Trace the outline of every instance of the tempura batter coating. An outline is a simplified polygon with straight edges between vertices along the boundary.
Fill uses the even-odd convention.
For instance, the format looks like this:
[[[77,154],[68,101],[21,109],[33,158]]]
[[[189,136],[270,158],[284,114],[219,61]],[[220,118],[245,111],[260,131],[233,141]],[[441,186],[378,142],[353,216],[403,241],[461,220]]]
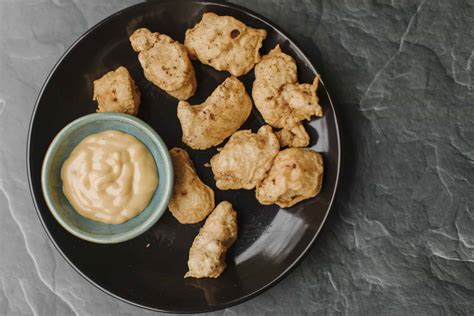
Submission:
[[[291,128],[287,129],[283,129],[275,133],[279,141],[281,147],[304,147],[309,146],[310,138],[303,125],[300,121],[298,124]]]
[[[172,148],[170,152],[173,165],[174,175],[174,184],[172,196],[168,206],[173,216],[182,224],[192,224],[202,221],[213,209],[215,205],[214,200],[214,194],[213,190],[202,182],[195,171],[193,164],[188,154],[184,149],[178,148]]]
[[[144,71],[144,74],[147,79],[172,96],[179,100],[185,100],[194,95],[196,87],[196,81],[194,69],[189,59],[186,48],[181,44],[168,36],[157,32],[153,33],[149,30],[145,28],[139,28],[130,37],[130,41],[133,49],[137,52],[139,61]]]
[[[180,121],[183,134],[182,137],[183,142],[194,149],[206,149],[219,144],[236,131],[247,119],[250,114],[252,107],[252,101],[246,92],[243,84],[235,77],[228,77],[222,84],[217,87],[204,103],[192,106],[186,101],[179,102],[177,110],[177,114]]]
[[[220,71],[227,71],[236,76],[240,76],[248,73],[261,58],[259,51],[267,34],[265,30],[261,29],[255,29],[247,26],[240,21],[230,16],[219,16],[214,13],[204,13],[200,22],[191,29],[187,29],[184,43],[191,57],[199,59],[202,63],[210,66]]]
[[[257,133],[252,133],[251,130],[243,130],[235,132],[219,153],[212,157],[210,162],[216,183],[217,187],[222,190],[235,189],[253,189],[259,181],[263,179],[272,164],[274,159],[278,153],[280,148],[278,140],[270,126],[266,125],[260,128]]]
[[[93,82],[94,89],[93,96],[93,100],[98,102],[97,112],[120,112],[135,115],[137,114],[140,102],[140,92],[136,86],[134,81],[127,69],[121,65],[116,70],[108,72],[108,73]]]
[[[320,192],[322,183],[323,173],[323,163],[322,156],[318,153],[311,150],[299,148],[288,148],[280,152],[275,159],[273,164],[265,179],[257,185],[256,194],[256,198],[263,205],[276,204],[282,207],[290,207],[301,201],[315,196]]]
[[[312,84],[298,84],[296,73],[296,63],[292,57],[283,53],[278,45],[267,54],[263,56],[261,61],[255,66],[255,80],[253,84],[252,96],[256,106],[266,122],[274,127],[290,129],[303,120],[310,120],[312,115],[322,116],[322,109],[318,102],[319,101],[316,93],[319,81],[319,76],[316,76]]]
[[[233,244],[237,237],[237,214],[233,209],[231,203],[224,201],[219,204],[209,216],[204,225],[200,230],[193,243],[189,253],[188,267],[189,271],[185,274],[185,278],[189,277],[198,278],[217,278],[224,270],[226,266],[225,257],[228,248]]]

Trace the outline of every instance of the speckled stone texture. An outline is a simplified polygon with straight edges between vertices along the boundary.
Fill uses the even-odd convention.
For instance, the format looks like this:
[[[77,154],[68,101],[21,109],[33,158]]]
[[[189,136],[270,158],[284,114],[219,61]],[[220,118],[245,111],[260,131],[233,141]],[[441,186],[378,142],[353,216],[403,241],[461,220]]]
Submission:
[[[292,314],[405,315],[474,314],[474,87],[473,72],[474,52],[474,1],[368,1],[345,0],[332,1],[236,0],[235,2],[258,12],[282,27],[301,45],[315,63],[335,101],[344,135],[345,165],[337,201],[328,221],[306,259],[284,281],[255,299],[214,314]],[[37,217],[29,194],[25,159],[27,128],[36,97],[50,69],[69,45],[86,30],[103,18],[138,1],[2,0],[0,4],[0,240],[0,315],[113,315],[152,314],[116,300],[90,285],[72,269],[51,245]]]

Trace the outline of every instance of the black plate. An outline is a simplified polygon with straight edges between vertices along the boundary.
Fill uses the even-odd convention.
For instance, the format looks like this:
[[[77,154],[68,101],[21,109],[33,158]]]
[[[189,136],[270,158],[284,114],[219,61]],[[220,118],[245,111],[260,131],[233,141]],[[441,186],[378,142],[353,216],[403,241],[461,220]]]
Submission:
[[[336,116],[329,95],[322,84],[318,91],[325,116],[307,124],[312,139],[311,148],[324,155],[325,171],[322,191],[317,197],[300,203],[289,209],[281,209],[276,206],[262,206],[256,201],[253,190],[221,191],[216,188],[210,169],[203,166],[216,152],[216,148],[204,151],[192,151],[182,143],[180,125],[176,116],[177,102],[145,79],[136,54],[130,47],[128,37],[136,28],[144,27],[167,34],[183,43],[185,31],[199,21],[203,13],[211,11],[221,15],[232,15],[252,27],[267,29],[268,34],[260,53],[266,53],[278,43],[284,51],[297,59],[299,82],[311,82],[316,74],[316,70],[304,54],[278,27],[253,12],[235,5],[206,2],[142,2],[118,12],[93,27],[71,46],[51,72],[38,98],[30,126],[28,148],[28,168],[31,192],[40,218],[50,238],[64,258],[85,278],[104,291],[127,302],[150,309],[169,312],[200,312],[221,309],[247,300],[276,283],[298,263],[315,239],[330,209],[338,183],[340,160],[340,142]],[[128,68],[142,93],[142,101],[138,116],[155,128],[170,148],[176,146],[185,147],[189,151],[200,177],[216,191],[216,204],[224,199],[230,201],[238,212],[239,236],[227,257],[228,267],[218,279],[182,279],[187,267],[188,250],[202,223],[194,225],[181,225],[167,212],[149,231],[130,241],[113,245],[99,245],[80,240],[67,232],[54,220],[46,205],[42,194],[40,181],[41,165],[46,151],[54,136],[67,124],[77,118],[95,111],[96,105],[92,100],[92,81],[121,64]],[[190,101],[194,104],[202,101],[229,75],[193,61],[197,73],[198,85],[197,93]],[[255,108],[242,129],[256,130],[264,122]],[[254,77],[253,71],[241,78],[250,94]]]

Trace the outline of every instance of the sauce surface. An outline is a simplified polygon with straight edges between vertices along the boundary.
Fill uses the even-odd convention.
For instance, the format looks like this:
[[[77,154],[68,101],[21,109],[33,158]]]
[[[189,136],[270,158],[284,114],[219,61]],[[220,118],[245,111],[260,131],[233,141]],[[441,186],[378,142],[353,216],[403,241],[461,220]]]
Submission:
[[[158,185],[158,175],[156,165],[153,157],[145,146],[133,136],[119,131],[110,130],[89,135],[77,145],[62,166],[61,173],[64,194],[77,212],[87,218],[109,224],[120,224],[136,216],[147,207]]]

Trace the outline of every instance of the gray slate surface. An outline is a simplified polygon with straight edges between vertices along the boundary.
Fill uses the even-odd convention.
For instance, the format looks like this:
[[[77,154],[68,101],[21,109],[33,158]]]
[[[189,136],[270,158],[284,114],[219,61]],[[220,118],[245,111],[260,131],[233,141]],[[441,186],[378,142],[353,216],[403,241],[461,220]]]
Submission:
[[[315,245],[300,266],[278,285],[251,301],[215,314],[255,314],[259,313],[298,314],[405,315],[474,314],[474,87],[473,72],[474,52],[474,1],[361,1],[351,0],[331,1],[235,0],[235,2],[258,12],[272,20],[292,35],[305,49],[315,63],[336,102],[345,138],[345,162],[344,179],[333,210]],[[88,28],[112,13],[137,1],[1,0],[0,8],[0,215],[0,315],[115,315],[152,314],[113,299],[95,288],[74,272],[51,245],[36,215],[28,190],[25,155],[27,127],[36,97],[50,69],[67,47]]]

